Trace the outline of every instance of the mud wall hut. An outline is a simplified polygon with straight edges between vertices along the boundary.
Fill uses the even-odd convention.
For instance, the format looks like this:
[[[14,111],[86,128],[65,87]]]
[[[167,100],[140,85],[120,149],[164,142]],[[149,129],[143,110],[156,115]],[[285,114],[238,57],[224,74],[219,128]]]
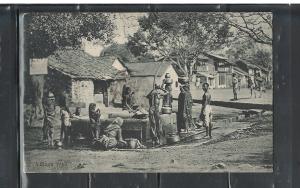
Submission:
[[[153,88],[155,82],[156,83],[161,86],[164,78],[165,78],[166,72],[170,74],[172,79],[173,79],[172,89],[172,93],[174,97],[178,97],[180,90],[178,83],[178,75],[170,62],[146,62],[144,63],[128,63],[125,65],[127,68],[130,76],[127,80],[127,83],[135,92],[136,99],[139,104],[142,105],[147,108],[149,105],[148,99],[146,97],[150,92]]]
[[[70,102],[74,104],[82,103],[86,106],[92,102],[100,103],[106,106],[114,102],[117,98],[121,99],[121,93],[122,87],[128,74],[126,69],[121,62],[117,58],[112,56],[100,57],[95,57],[90,55],[79,49],[66,49],[57,51],[48,57],[48,70],[47,83],[49,90],[52,90],[57,97],[61,92],[66,91]]]

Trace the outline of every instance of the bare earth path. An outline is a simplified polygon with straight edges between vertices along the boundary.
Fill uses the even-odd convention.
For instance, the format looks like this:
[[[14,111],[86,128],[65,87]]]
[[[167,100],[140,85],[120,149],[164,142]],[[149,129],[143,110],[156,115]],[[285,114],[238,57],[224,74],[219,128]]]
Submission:
[[[26,166],[29,172],[52,172],[61,170],[65,172],[177,172],[218,172],[222,171],[241,172],[272,172],[272,153],[273,149],[272,136],[272,116],[263,116],[262,120],[254,119],[250,119],[245,122],[235,122],[223,127],[218,128],[213,132],[214,138],[211,143],[205,144],[208,140],[204,139],[191,143],[175,146],[160,148],[131,151],[95,151],[87,149],[36,149],[26,151]]]

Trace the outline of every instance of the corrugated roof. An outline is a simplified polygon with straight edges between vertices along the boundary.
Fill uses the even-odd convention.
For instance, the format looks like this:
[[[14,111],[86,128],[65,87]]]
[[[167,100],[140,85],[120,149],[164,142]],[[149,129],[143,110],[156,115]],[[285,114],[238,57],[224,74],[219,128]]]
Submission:
[[[155,76],[157,73],[157,76],[163,76],[163,75],[169,66],[171,66],[171,63],[167,62],[148,62],[146,63],[127,63],[126,66],[131,76]]]
[[[116,69],[112,67],[112,63],[117,58],[112,56],[98,57],[94,57],[88,54],[81,50],[67,49],[62,50],[58,50],[52,55],[48,56],[48,64],[49,68],[54,69],[61,72],[66,75],[70,76],[72,78],[80,78],[100,80],[119,79],[124,78],[123,74]]]

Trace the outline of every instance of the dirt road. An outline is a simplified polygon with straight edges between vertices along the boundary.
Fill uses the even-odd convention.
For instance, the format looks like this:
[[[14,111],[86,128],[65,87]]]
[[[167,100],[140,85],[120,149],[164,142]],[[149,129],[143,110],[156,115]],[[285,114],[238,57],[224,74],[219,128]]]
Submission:
[[[236,122],[232,123],[228,126],[217,129],[213,132],[214,138],[210,141],[203,139],[182,145],[160,148],[130,151],[95,151],[88,149],[38,149],[28,148],[26,152],[26,166],[29,172],[33,172],[37,171],[42,172],[62,171],[67,172],[209,172],[218,172],[222,171],[241,172],[272,172],[272,154],[273,148],[272,137],[272,116],[267,116],[260,120],[256,119],[252,119],[242,122]]]

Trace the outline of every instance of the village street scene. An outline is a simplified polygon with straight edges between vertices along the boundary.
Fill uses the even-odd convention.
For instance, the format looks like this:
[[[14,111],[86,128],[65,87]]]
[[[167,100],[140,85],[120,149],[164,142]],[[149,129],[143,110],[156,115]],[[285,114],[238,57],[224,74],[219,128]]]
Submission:
[[[23,83],[21,90],[21,132],[22,168],[26,172],[185,172],[273,172],[273,74],[272,51],[272,14],[260,12],[239,13],[221,12],[166,12],[134,13],[77,13],[34,13],[24,14],[20,23],[21,33],[21,75]]]

